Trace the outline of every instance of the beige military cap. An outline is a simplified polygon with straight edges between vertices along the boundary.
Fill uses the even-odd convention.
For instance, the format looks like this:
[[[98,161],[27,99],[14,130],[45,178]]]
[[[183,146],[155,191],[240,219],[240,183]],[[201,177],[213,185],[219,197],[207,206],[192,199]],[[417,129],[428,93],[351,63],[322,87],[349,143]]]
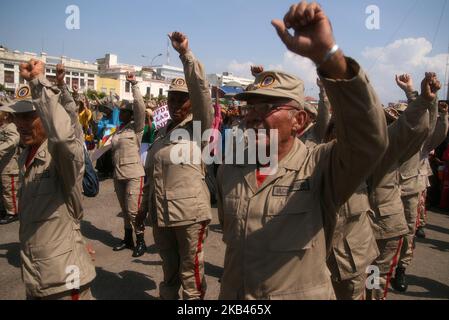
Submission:
[[[189,93],[187,85],[185,79],[181,78],[175,78],[177,79],[173,79],[169,89],[168,92],[176,92]]]
[[[392,120],[390,121],[395,121],[399,118],[399,114],[397,110],[396,109],[392,107],[387,107],[389,108],[384,108],[384,111],[386,115],[387,119]]]
[[[305,101],[304,92],[304,82],[296,77],[292,75],[279,71],[266,71],[257,75],[254,84],[248,86],[245,92],[236,95],[235,99],[243,101],[256,97],[263,97],[261,96],[284,98],[295,100],[303,106]]]
[[[304,102],[303,106],[304,106],[305,111],[316,116],[318,115],[318,111],[316,107],[311,104],[307,102]]]
[[[405,111],[407,109],[408,105],[404,103],[399,103],[395,105],[394,108],[397,112],[401,113]]]
[[[36,109],[32,101],[31,92],[31,88],[27,85],[22,85],[17,89],[14,101],[1,107],[0,106],[0,111],[11,113],[24,113],[36,111]]]
[[[123,101],[122,105],[120,106],[120,110],[124,110],[133,112],[134,108],[133,103],[132,103],[128,101]]]

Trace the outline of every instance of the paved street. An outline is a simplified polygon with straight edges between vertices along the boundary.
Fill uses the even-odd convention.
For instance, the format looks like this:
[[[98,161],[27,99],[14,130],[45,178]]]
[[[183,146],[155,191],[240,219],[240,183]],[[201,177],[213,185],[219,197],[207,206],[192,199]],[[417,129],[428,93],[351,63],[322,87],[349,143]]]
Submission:
[[[148,247],[148,253],[140,258],[131,258],[131,251],[127,251],[116,253],[112,251],[112,247],[119,242],[123,232],[123,220],[120,215],[120,209],[113,188],[112,180],[105,180],[101,186],[101,193],[96,199],[85,199],[85,217],[82,227],[83,233],[89,244],[95,249],[95,262],[97,269],[97,277],[93,284],[92,291],[95,299],[156,299],[158,295],[158,285],[162,278],[161,262],[156,248],[153,243],[152,231],[148,228],[145,236]],[[418,242],[413,265],[408,271],[410,283],[409,291],[405,294],[391,294],[390,299],[404,300],[409,299],[449,299],[449,215],[445,214],[429,212],[429,225],[427,229],[427,238]],[[24,287],[21,280],[18,235],[18,223],[0,227],[0,300],[9,299],[25,299]],[[206,244],[206,268],[208,287],[206,299],[216,299],[219,291],[219,279],[222,272],[224,246],[221,241],[221,233],[217,219],[216,210],[214,210],[214,217]]]

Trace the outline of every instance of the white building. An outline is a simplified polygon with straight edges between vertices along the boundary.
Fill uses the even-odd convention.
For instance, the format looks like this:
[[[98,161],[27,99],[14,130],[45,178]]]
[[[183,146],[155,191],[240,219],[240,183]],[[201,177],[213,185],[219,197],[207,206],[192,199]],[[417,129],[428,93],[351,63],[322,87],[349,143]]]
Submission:
[[[15,51],[11,51],[4,48],[0,48],[0,84],[4,85],[8,91],[13,91],[21,84],[25,83],[24,79],[20,78],[20,74],[19,67],[20,63],[27,62],[31,59],[35,59],[43,61],[46,65],[46,77],[51,81],[55,81],[56,73],[56,64],[61,63],[65,64],[66,74],[66,82],[69,86],[76,85],[82,90],[85,90],[89,88],[95,89],[97,80],[98,68],[96,63],[90,63],[86,61],[82,61],[65,57],[66,56],[60,57],[48,56],[45,52],[38,55],[36,53]]]
[[[126,72],[136,72],[137,78],[142,95],[157,97],[161,95],[167,96],[170,84],[170,82],[161,77],[159,77],[154,69],[145,67],[118,63],[118,56],[113,54],[106,54],[104,58],[98,59],[97,60],[100,78],[106,78],[118,80],[118,84],[119,88],[114,92],[118,94],[121,99],[132,101],[133,99],[131,88],[129,84],[126,80]],[[104,92],[108,94],[110,92]]]
[[[231,82],[233,86],[237,83],[245,87],[253,83],[254,83],[254,79],[250,79],[238,77],[234,76],[232,73],[226,72],[221,73],[223,74],[208,74],[207,77],[209,84],[213,86],[220,87],[228,85]]]
[[[185,71],[181,68],[168,65],[158,65],[160,66],[156,66],[150,67],[155,70],[158,76],[162,78],[170,81],[176,78],[183,78],[185,77],[184,72]]]

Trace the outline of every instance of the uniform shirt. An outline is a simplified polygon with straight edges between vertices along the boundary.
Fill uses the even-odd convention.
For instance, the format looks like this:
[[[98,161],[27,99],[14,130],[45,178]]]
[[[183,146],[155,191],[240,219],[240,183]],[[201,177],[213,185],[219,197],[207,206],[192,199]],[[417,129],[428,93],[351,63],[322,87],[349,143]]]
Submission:
[[[224,271],[221,283],[220,299],[335,299],[326,260],[332,238],[338,209],[354,192],[365,179],[381,158],[387,146],[386,124],[380,102],[365,74],[354,60],[348,59],[348,65],[356,76],[350,80],[322,79],[331,103],[335,110],[338,140],[309,149],[299,139],[295,139],[292,150],[279,162],[277,173],[267,178],[259,189],[256,180],[256,165],[222,165],[218,174],[218,209],[223,228],[223,240],[226,244]]]
[[[379,252],[369,216],[372,212],[369,201],[367,184],[363,183],[344,205],[339,209],[335,232],[333,236],[331,255],[328,260],[327,264],[331,272],[334,281],[342,281],[354,278],[366,272],[366,268],[378,257]]]
[[[3,124],[0,128],[0,175],[17,175],[19,172],[18,162],[18,158],[20,153],[20,149],[19,145],[20,137],[17,131],[16,126],[12,123],[7,124]]]
[[[84,168],[84,158],[83,141],[79,140],[75,134],[74,125],[69,116],[60,103],[61,90],[50,83],[44,76],[30,82],[34,102],[47,134],[48,138],[38,149],[29,166],[25,168],[25,163],[31,148],[25,150],[19,159],[21,188],[19,192],[19,209],[20,226],[19,235],[21,246],[22,276],[26,287],[27,295],[35,297],[42,297],[68,291],[66,284],[70,276],[70,267],[74,272],[79,271],[80,279],[80,287],[89,284],[95,277],[95,270],[93,266],[80,230],[80,221],[83,215],[82,198],[82,183]]]
[[[419,96],[417,99],[412,102],[404,113],[392,124],[388,128],[389,143],[388,148],[382,160],[377,166],[368,181],[368,185],[370,192],[370,203],[374,212],[371,216],[376,239],[388,239],[400,236],[408,233],[408,227],[405,219],[403,206],[401,198],[400,179],[399,167],[407,161],[415,154],[419,151],[429,132],[429,115],[428,111],[433,104]]]
[[[125,126],[121,126],[113,136],[112,141],[112,155],[114,166],[114,178],[120,180],[139,178],[145,175],[144,169],[140,159],[140,149],[145,123],[145,105],[138,86],[134,85],[132,88],[134,99],[134,120]]]

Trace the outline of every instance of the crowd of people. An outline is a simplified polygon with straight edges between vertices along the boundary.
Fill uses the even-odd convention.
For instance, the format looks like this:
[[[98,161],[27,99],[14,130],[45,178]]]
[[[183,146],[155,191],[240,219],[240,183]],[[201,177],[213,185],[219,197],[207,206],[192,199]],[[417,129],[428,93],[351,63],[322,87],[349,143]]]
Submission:
[[[132,257],[141,257],[147,250],[144,235],[146,224],[151,227],[162,262],[163,280],[159,287],[160,298],[173,300],[181,297],[187,300],[204,299],[207,288],[204,272],[205,244],[212,215],[211,205],[216,202],[226,250],[219,299],[230,300],[262,299],[386,300],[390,283],[397,291],[407,291],[406,268],[412,263],[415,237],[425,237],[426,201],[443,208],[449,208],[449,188],[448,105],[436,97],[441,85],[434,72],[426,72],[417,92],[410,74],[398,75],[395,80],[409,102],[384,108],[367,76],[357,61],[346,56],[336,43],[329,19],[318,4],[302,1],[289,9],[283,20],[271,21],[281,40],[289,50],[314,62],[317,68],[320,93],[318,108],[305,100],[303,80],[282,71],[265,71],[262,66],[252,66],[255,82],[233,98],[227,107],[221,105],[217,93],[213,99],[203,66],[191,51],[187,36],[179,31],[168,34],[173,47],[179,54],[186,77],[172,80],[166,102],[145,101],[140,92],[135,73],[126,74],[134,97],[133,102],[123,101],[117,96],[91,100],[74,88],[66,87],[64,65],[57,65],[56,84],[46,80],[44,62],[32,60],[20,66],[20,74],[29,84],[18,89],[15,100],[2,99],[0,110],[0,156],[2,225],[20,220],[20,233],[22,273],[28,299],[91,299],[90,287],[95,278],[95,269],[81,232],[80,223],[83,217],[84,180],[92,165],[92,154],[100,151],[95,167],[104,177],[113,176],[116,194],[123,214],[123,240],[114,247],[113,251],[132,250]],[[246,161],[252,149],[251,139],[247,138],[243,163],[212,164],[193,161],[194,154],[208,152],[216,156],[218,146],[229,151],[224,137],[252,130],[257,134],[255,150],[272,150],[271,131],[276,130],[276,169],[269,171],[266,163]],[[154,110],[166,103],[171,118],[163,128],[155,128]],[[67,289],[67,266],[79,267],[79,287]],[[209,143],[196,139],[206,133],[213,128]],[[367,281],[371,271],[376,275],[376,282]],[[264,130],[271,133],[258,135]]]

